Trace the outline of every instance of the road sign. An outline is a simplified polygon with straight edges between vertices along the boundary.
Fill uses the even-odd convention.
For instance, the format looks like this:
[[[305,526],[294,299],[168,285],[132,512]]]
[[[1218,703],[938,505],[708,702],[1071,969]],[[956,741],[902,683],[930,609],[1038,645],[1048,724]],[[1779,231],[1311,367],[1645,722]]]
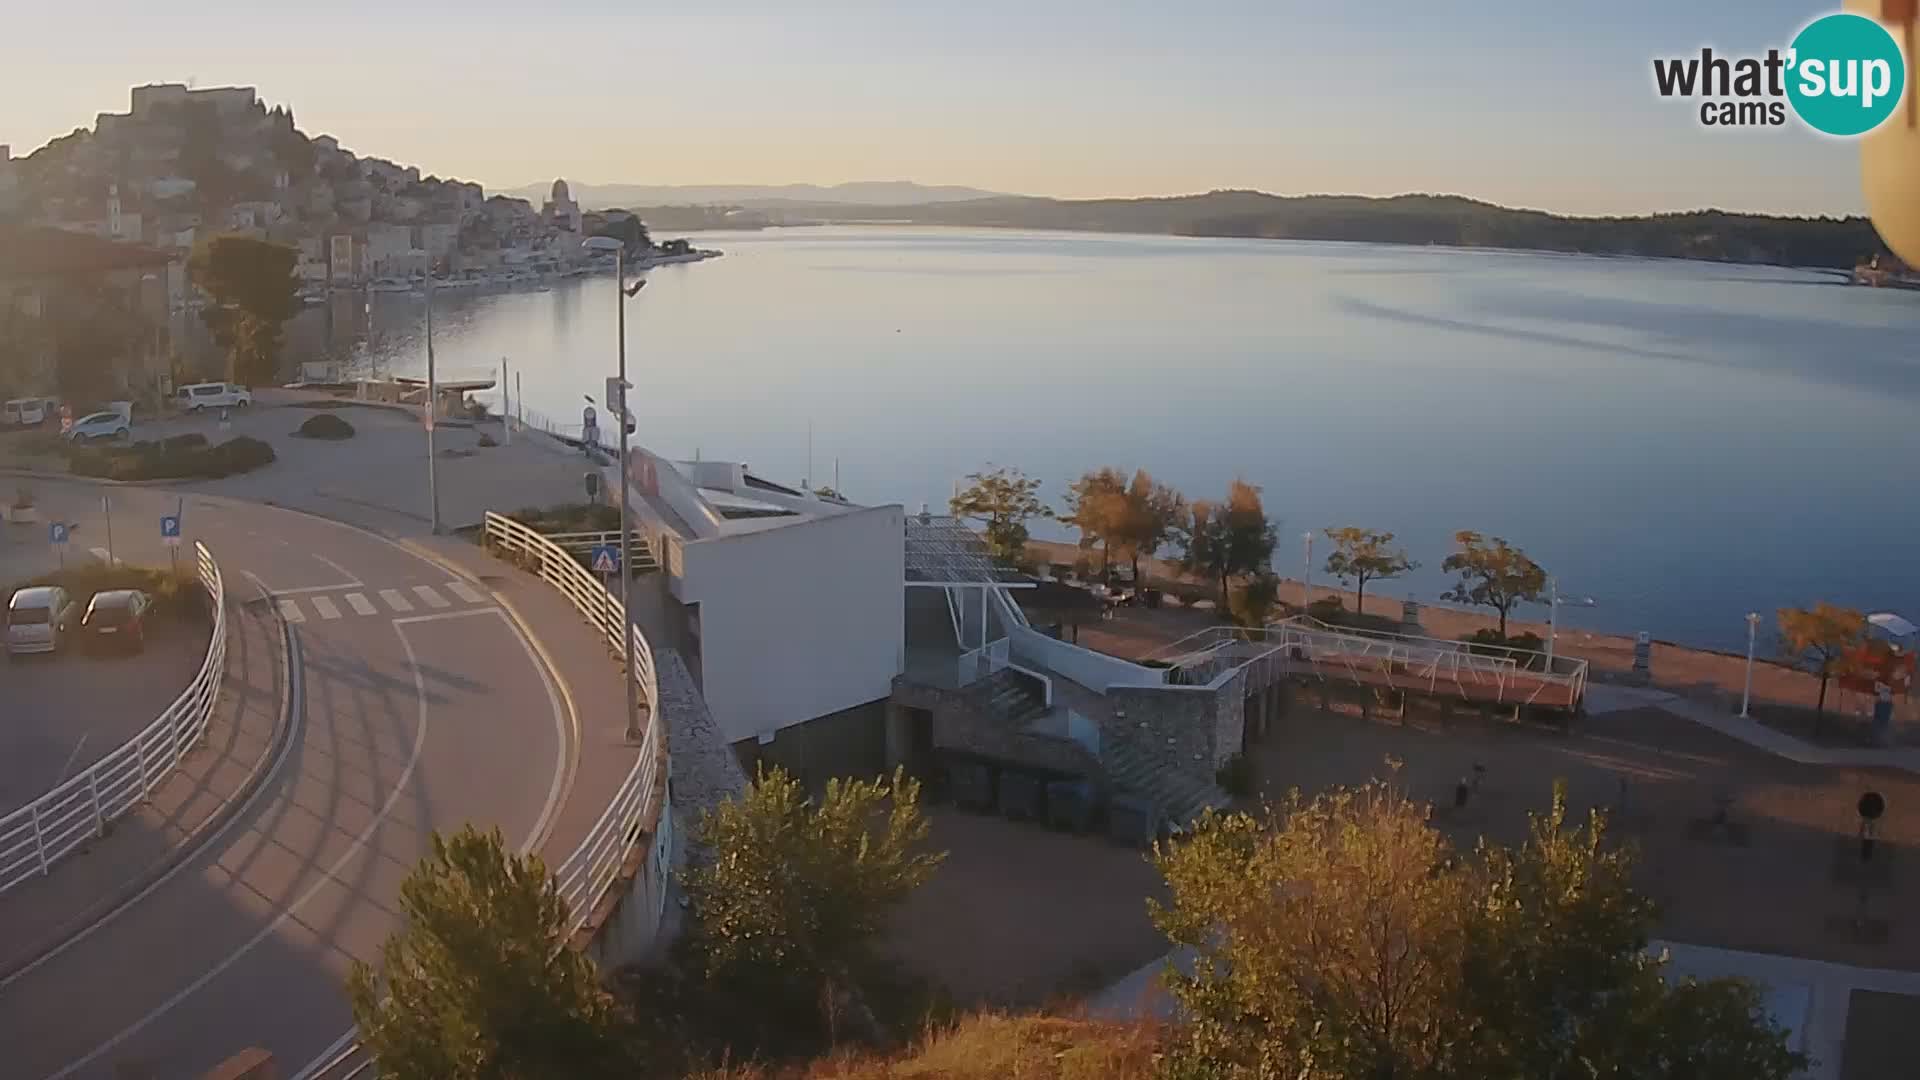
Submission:
[[[620,572],[619,550],[616,545],[602,544],[592,547],[590,561],[591,568],[595,573],[610,574]]]
[[[160,529],[163,542],[166,546],[175,547],[180,544],[181,536],[180,518],[172,514],[160,517]]]
[[[53,522],[49,524],[50,543],[57,546],[66,545],[69,541],[69,524],[61,522]]]

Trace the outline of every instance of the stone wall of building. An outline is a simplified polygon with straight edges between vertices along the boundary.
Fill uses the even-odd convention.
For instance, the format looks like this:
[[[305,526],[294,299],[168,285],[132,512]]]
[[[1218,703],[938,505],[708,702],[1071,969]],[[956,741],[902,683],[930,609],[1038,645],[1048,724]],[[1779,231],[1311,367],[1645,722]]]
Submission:
[[[1102,780],[1104,776],[1098,759],[1082,745],[1068,738],[1026,730],[1026,726],[985,710],[966,690],[945,690],[897,678],[892,704],[897,712],[915,708],[931,715],[933,747],[1024,765],[1047,771]],[[895,725],[909,723],[909,718],[896,716]],[[892,741],[899,745],[909,740],[903,734]],[[893,754],[901,756],[900,746],[894,746]]]
[[[1240,670],[1218,687],[1109,687],[1106,696],[1113,706],[1111,715],[1100,718],[1101,744],[1104,748],[1131,745],[1164,767],[1211,783],[1221,765],[1242,748],[1245,725],[1245,670]]]

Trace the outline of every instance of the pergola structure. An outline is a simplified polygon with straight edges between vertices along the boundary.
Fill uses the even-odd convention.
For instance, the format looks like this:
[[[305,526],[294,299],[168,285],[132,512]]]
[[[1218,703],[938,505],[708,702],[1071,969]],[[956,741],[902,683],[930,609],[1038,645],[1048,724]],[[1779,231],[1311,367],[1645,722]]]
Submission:
[[[1005,599],[1006,590],[1034,587],[1019,574],[996,567],[981,536],[961,520],[952,516],[934,515],[925,511],[905,517],[905,586],[912,588],[938,588],[944,590],[955,633],[955,641],[965,647],[956,597],[964,598],[968,590],[978,590],[980,601],[978,648],[983,651],[988,647],[986,615],[990,594],[998,592]],[[1009,602],[1006,609],[1018,611],[1016,606]]]

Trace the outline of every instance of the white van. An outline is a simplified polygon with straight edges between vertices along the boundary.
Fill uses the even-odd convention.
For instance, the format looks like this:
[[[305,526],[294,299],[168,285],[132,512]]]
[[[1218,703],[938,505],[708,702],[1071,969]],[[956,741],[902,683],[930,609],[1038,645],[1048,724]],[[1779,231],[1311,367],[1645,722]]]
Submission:
[[[246,386],[223,382],[212,382],[180,386],[176,392],[176,403],[181,409],[195,411],[210,408],[246,407],[251,404],[251,392]]]
[[[6,646],[8,654],[56,652],[72,625],[76,607],[65,589],[57,586],[34,586],[20,589],[13,594],[7,611]]]
[[[55,406],[50,398],[33,397],[6,401],[0,415],[0,422],[8,426],[38,426],[44,423],[49,413]]]

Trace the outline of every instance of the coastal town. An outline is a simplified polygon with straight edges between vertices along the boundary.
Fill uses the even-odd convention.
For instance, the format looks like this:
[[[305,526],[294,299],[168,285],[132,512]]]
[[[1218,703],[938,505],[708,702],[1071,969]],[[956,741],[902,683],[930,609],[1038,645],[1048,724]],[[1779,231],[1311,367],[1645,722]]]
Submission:
[[[606,1080],[1003,1080],[1536,1080],[1910,1080],[1908,1033],[1919,1022],[1920,636],[1910,583],[1862,537],[1805,540],[1810,507],[1857,534],[1864,504],[1902,531],[1885,450],[1832,436],[1920,400],[1920,373],[1861,365],[1920,326],[1899,292],[1838,287],[1865,217],[1820,225],[1818,270],[1712,244],[1665,262],[1508,247],[1502,208],[1445,195],[1400,196],[1398,239],[1263,235],[1267,222],[1326,209],[1263,193],[1056,201],[964,188],[949,203],[659,207],[580,180],[600,159],[526,154],[569,176],[509,193],[349,149],[369,128],[312,135],[253,87],[159,82],[21,158],[0,144],[0,811],[0,1074],[84,1080],[461,1080],[519,1074]],[[1756,384],[1793,398],[1799,440],[1849,464],[1848,485],[1783,469],[1713,406],[1737,385],[1746,426],[1785,431]],[[1907,266],[1888,251],[1860,264],[1855,284],[1901,289]],[[1533,236],[1641,226],[1528,212]],[[1810,340],[1841,358],[1810,374],[1779,358]],[[729,256],[672,238],[667,228],[725,228]],[[1135,232],[1117,203],[1148,203],[1169,236]],[[1081,234],[1020,223],[1067,208]],[[1466,231],[1410,241],[1430,212]],[[1359,221],[1373,197],[1326,196]],[[1183,199],[1235,212],[1189,220]],[[1764,471],[1776,502],[1738,485]]]

